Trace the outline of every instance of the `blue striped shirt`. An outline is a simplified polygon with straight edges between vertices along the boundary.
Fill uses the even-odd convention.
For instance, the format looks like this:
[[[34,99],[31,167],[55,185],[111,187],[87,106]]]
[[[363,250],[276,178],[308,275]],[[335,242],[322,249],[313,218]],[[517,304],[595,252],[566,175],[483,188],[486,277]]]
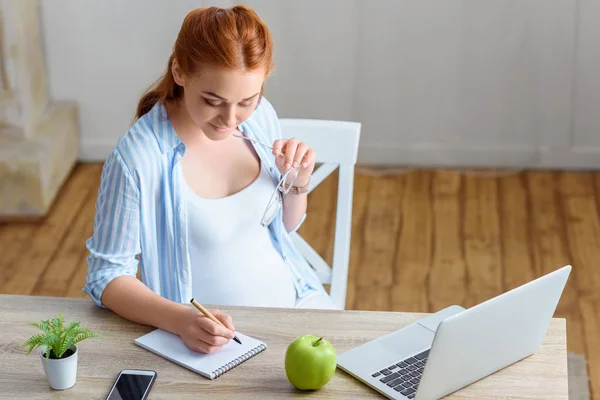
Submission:
[[[101,182],[98,191],[93,235],[85,242],[89,252],[87,259],[88,271],[83,290],[100,306],[104,307],[101,300],[102,293],[111,280],[123,275],[135,276],[140,263],[140,277],[143,283],[157,294],[179,303],[188,303],[192,296],[191,263],[189,252],[186,202],[182,198],[182,173],[180,161],[186,148],[173,129],[164,106],[159,101],[149,112],[136,121],[127,132],[123,134],[103,165]],[[292,272],[297,297],[301,298],[313,291],[325,291],[314,271],[295,247],[283,223],[283,210],[279,214],[269,227],[273,244]],[[258,107],[246,121],[239,125],[238,129],[250,137],[270,144],[281,137],[279,119],[271,104],[263,97]],[[268,166],[272,178],[276,183],[281,178],[272,153],[262,146],[254,145],[255,150],[264,164]],[[194,266],[201,269],[201,260],[195,260]]]

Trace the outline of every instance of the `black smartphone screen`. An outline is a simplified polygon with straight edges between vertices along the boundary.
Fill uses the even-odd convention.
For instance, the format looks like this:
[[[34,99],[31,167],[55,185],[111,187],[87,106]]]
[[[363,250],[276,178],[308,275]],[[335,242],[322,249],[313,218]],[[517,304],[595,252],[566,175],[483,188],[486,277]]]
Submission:
[[[149,375],[121,374],[117,381],[114,389],[107,400],[143,400],[147,390],[151,383],[154,376]]]

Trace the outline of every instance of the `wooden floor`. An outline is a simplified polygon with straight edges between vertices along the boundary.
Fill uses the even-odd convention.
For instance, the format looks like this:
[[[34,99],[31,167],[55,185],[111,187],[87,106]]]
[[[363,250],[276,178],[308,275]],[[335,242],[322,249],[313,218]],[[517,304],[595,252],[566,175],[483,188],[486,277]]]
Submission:
[[[586,354],[593,397],[600,398],[600,174],[567,172],[488,173],[440,171],[402,171],[389,174],[364,170],[356,173],[353,208],[352,243],[347,302],[347,309],[432,312],[452,304],[471,306],[567,264],[573,265],[573,270],[555,316],[567,318],[569,351]],[[81,290],[86,272],[86,256],[85,241],[91,234],[101,168],[100,164],[79,164],[63,187],[49,215],[44,221],[0,224],[0,293],[83,297]],[[327,261],[331,262],[337,177],[335,173],[311,194],[307,219],[299,232]]]

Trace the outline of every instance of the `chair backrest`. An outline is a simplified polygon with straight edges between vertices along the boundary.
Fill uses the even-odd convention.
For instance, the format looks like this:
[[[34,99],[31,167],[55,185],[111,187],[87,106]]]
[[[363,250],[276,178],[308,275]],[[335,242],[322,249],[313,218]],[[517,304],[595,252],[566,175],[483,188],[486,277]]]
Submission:
[[[337,192],[337,204],[332,267],[297,233],[292,233],[292,238],[298,249],[310,264],[324,284],[330,284],[330,295],[335,306],[341,309],[345,309],[346,294],[350,252],[350,246],[352,219],[352,208],[354,177],[354,169],[357,159],[360,136],[361,124],[357,122],[305,119],[281,118],[280,122],[283,137],[287,139],[295,137],[299,140],[308,144],[315,150],[317,157],[316,162],[322,165],[314,171],[309,188],[309,196],[311,191],[339,167],[339,176]]]

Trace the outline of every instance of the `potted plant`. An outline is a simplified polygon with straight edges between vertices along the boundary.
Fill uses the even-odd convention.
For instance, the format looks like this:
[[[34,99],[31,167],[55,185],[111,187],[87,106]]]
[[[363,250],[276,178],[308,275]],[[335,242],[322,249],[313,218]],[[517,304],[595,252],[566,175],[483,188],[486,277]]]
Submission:
[[[62,312],[58,317],[29,324],[40,329],[43,333],[35,334],[28,338],[21,346],[29,348],[28,354],[37,347],[40,347],[40,356],[44,370],[50,387],[56,390],[64,390],[73,386],[76,382],[77,370],[78,348],[76,344],[86,339],[94,337],[101,337],[101,335],[86,328],[80,327],[80,322],[71,321],[66,325]]]

